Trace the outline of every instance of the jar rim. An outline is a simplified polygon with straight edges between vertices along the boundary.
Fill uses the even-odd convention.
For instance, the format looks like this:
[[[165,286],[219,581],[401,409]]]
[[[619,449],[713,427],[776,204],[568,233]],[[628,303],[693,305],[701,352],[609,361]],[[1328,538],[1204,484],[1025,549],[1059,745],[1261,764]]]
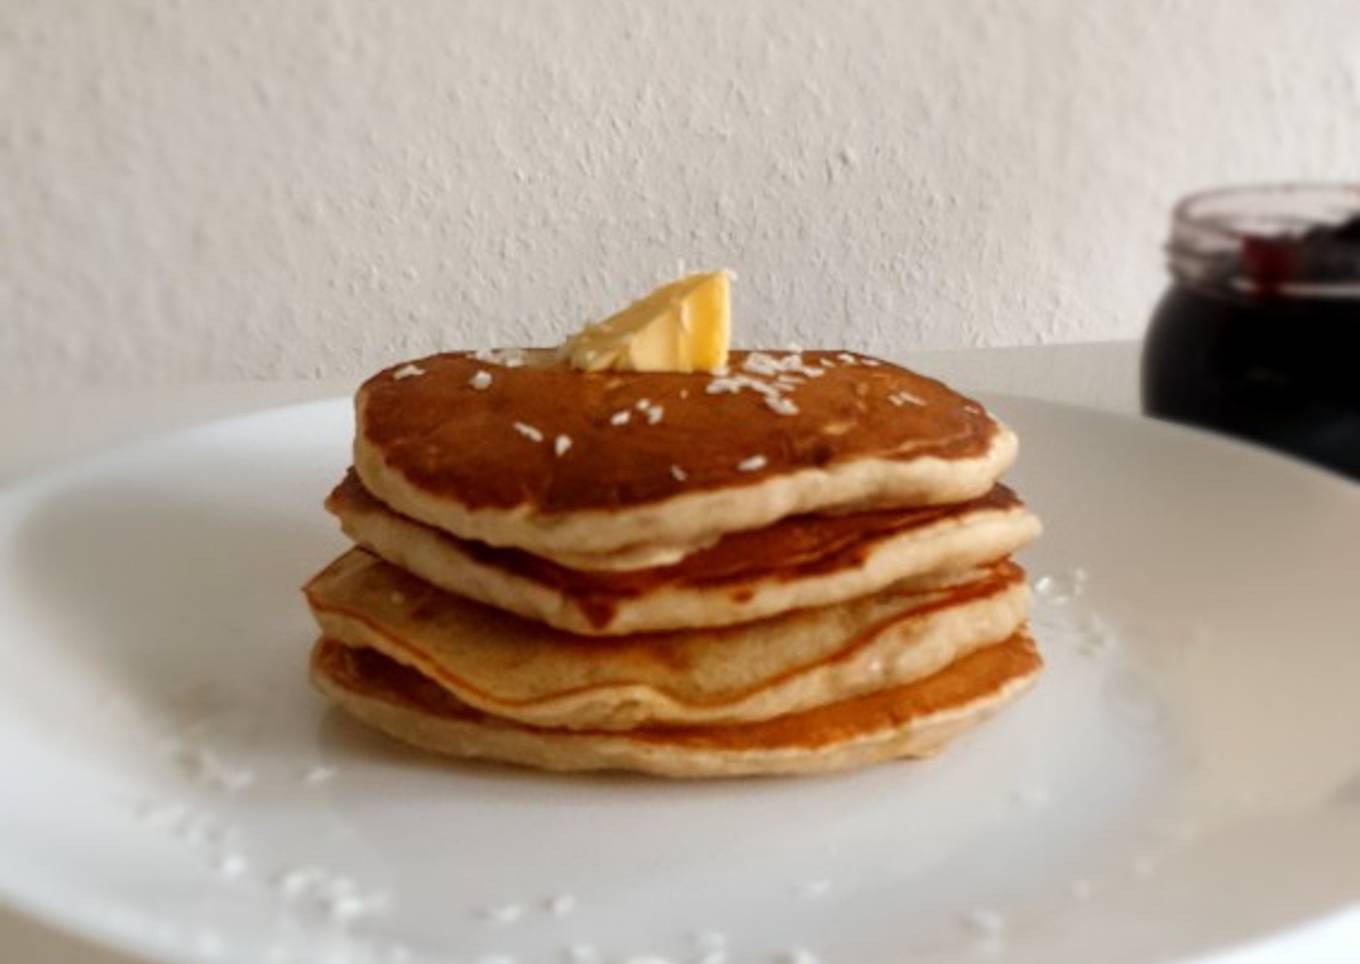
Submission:
[[[1350,225],[1360,225],[1360,182],[1305,181],[1248,184],[1215,188],[1192,193],[1178,201],[1172,209],[1172,231],[1166,247],[1171,273],[1180,282],[1255,294],[1265,293],[1318,298],[1360,298],[1360,246]]]
[[[1301,181],[1297,182],[1262,182],[1218,187],[1197,191],[1182,198],[1174,205],[1172,215],[1174,224],[1182,224],[1229,239],[1240,240],[1246,237],[1272,236],[1250,229],[1251,225],[1301,228],[1334,225],[1360,213],[1360,182]],[[1267,208],[1254,212],[1255,221],[1229,219],[1246,217],[1246,212],[1232,210],[1231,204],[1248,201],[1267,202],[1278,200],[1291,201],[1295,206],[1291,212],[1273,211]],[[1273,236],[1293,236],[1283,232]]]

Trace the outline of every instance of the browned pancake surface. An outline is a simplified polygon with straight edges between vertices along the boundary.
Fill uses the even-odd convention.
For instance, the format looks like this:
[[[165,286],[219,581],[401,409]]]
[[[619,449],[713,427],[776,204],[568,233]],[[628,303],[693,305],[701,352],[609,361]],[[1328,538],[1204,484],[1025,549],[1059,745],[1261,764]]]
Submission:
[[[612,600],[639,596],[665,585],[719,586],[725,583],[745,583],[754,578],[794,579],[858,566],[875,542],[951,517],[984,510],[1004,510],[1021,507],[1021,500],[1005,485],[997,485],[984,497],[952,505],[872,511],[834,515],[808,514],[788,517],[763,528],[730,533],[672,565],[632,570],[585,571],[569,568],[523,550],[493,546],[456,536],[410,519],[475,560],[565,591],[575,598],[608,606]],[[326,500],[326,507],[337,515],[394,512],[368,492],[352,469]]]
[[[385,647],[424,667],[425,675],[449,689],[471,691],[484,700],[506,707],[520,706],[590,690],[613,687],[629,680],[646,682],[670,696],[694,704],[731,702],[822,665],[847,659],[893,626],[1001,593],[1023,581],[1024,569],[1007,559],[927,593],[892,588],[879,594],[880,598],[913,602],[843,638],[838,649],[820,655],[815,662],[789,664],[776,674],[765,674],[747,685],[727,686],[719,697],[703,698],[691,688],[665,684],[668,674],[692,674],[704,661],[704,651],[736,645],[750,627],[735,626],[606,637],[583,636],[524,621],[521,617],[453,596],[390,564],[375,562],[382,574],[381,593],[375,593],[352,566],[352,558],[365,550],[352,550],[319,573],[303,588],[309,604],[316,612],[336,613],[366,624],[385,639]],[[549,652],[583,666],[609,666],[615,675],[587,685],[568,686],[534,698],[511,698],[480,680],[458,673],[421,646],[411,628],[460,626],[465,632],[488,631],[510,637],[521,636],[524,642],[493,665],[493,672],[514,673],[536,664],[539,653]],[[389,593],[395,593],[410,615],[405,627],[379,615]],[[777,617],[761,624],[776,630],[798,616]],[[332,582],[332,573],[349,573],[339,582]]]
[[[365,381],[358,396],[359,433],[408,482],[434,497],[452,500],[470,509],[525,507],[552,513],[631,507],[701,490],[748,485],[775,475],[862,459],[975,458],[986,453],[999,428],[979,406],[938,382],[885,362],[844,364],[834,352],[803,352],[806,364],[833,363],[821,376],[806,379],[787,396],[798,406],[798,414],[778,415],[753,391],[709,394],[709,374],[603,372],[585,373],[560,365],[511,368],[485,363],[464,352],[434,355],[414,362],[424,374],[397,379],[390,368]],[[661,420],[651,425],[637,406],[644,401],[665,411]],[[469,379],[483,368],[493,376],[484,390],[472,389]],[[766,460],[759,469],[744,472],[737,465],[757,454]],[[571,439],[570,449],[559,458],[552,443],[559,434]],[[515,429],[517,421],[543,435],[537,443]],[[738,375],[747,352],[734,351],[729,362]],[[627,425],[611,425],[611,417],[627,409],[631,414]],[[924,404],[902,403],[902,391]]]
[[[580,738],[626,736],[631,739],[696,749],[735,750],[764,749],[816,749],[903,726],[912,720],[965,704],[982,695],[993,693],[1012,680],[1029,676],[1043,664],[1030,637],[1022,631],[999,643],[975,651],[926,679],[821,707],[763,721],[723,726],[648,727],[624,732],[548,731]],[[492,722],[505,726],[522,726],[479,712],[456,699],[430,679],[369,648],[350,648],[332,640],[323,640],[313,651],[313,670],[357,694],[417,708],[429,714],[474,722]]]

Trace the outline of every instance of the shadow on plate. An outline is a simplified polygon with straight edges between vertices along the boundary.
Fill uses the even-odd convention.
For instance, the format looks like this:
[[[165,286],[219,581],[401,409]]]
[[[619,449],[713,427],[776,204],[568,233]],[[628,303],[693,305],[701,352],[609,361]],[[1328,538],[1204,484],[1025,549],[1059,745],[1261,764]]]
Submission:
[[[185,498],[184,490],[125,484],[85,484],[61,488],[34,510],[18,532],[14,552],[25,598],[37,604],[44,627],[45,655],[64,671],[92,681],[101,693],[133,703],[155,731],[181,735],[214,722],[232,723],[219,728],[226,741],[241,740],[271,723],[271,704],[286,701],[307,705],[303,671],[312,632],[298,588],[341,544],[318,509],[311,519],[275,511],[242,512],[240,499],[227,503],[206,492],[201,502]]]
[[[505,791],[523,802],[526,794],[555,798],[564,793],[578,793],[587,799],[593,793],[623,794],[632,799],[654,799],[658,803],[673,803],[679,799],[692,801],[739,796],[747,799],[773,797],[797,793],[805,803],[818,785],[834,793],[837,787],[862,775],[856,772],[823,774],[799,777],[772,777],[756,778],[730,777],[688,781],[628,772],[550,773],[490,760],[467,760],[433,754],[407,745],[360,722],[337,707],[330,707],[317,726],[317,744],[326,762],[343,769],[360,765],[379,779],[397,769],[403,776],[426,775],[435,782],[450,778],[477,783],[479,793]],[[895,768],[904,772],[927,761],[899,761]],[[894,769],[892,763],[880,769]]]

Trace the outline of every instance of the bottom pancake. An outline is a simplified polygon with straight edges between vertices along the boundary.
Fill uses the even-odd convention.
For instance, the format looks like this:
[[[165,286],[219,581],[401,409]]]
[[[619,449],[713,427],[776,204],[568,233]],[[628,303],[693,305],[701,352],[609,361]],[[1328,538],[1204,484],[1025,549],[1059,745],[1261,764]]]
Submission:
[[[893,758],[927,756],[1028,689],[1043,665],[1031,639],[1023,630],[1000,642],[974,651],[925,679],[816,708],[763,721],[724,726],[651,727],[619,732],[579,731],[530,727],[490,716],[463,704],[426,677],[367,647],[351,647],[323,637],[312,650],[311,675],[321,690],[352,715],[402,741],[432,751],[459,757],[501,761],[554,771],[628,770],[672,777],[708,777],[822,772],[860,766]]]

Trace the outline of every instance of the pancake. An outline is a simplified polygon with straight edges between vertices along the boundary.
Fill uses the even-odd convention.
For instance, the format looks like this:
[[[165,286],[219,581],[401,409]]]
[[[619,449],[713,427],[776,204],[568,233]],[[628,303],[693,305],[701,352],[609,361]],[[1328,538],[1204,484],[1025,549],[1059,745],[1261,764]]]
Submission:
[[[365,382],[357,394],[354,465],[368,491],[398,512],[466,539],[518,549],[576,564],[600,554],[641,567],[672,560],[726,532],[758,528],[789,515],[849,508],[947,504],[983,496],[1016,458],[1016,436],[978,405],[931,379],[876,359],[824,351],[798,355],[732,352],[730,377],[662,372],[581,372],[552,361],[551,352],[528,353],[528,364],[512,367],[464,352],[435,355],[386,370]]]
[[[509,762],[552,771],[631,770],[672,777],[708,777],[831,771],[898,757],[925,757],[1023,692],[1036,678],[1042,662],[1028,636],[1022,631],[1001,642],[977,650],[925,679],[810,710],[746,725],[640,729],[620,733],[533,728],[489,716],[466,705],[420,674],[368,648],[354,648],[323,637],[312,651],[312,676],[319,688],[350,714],[402,741],[429,750],[458,757]]]
[[[449,594],[361,550],[350,550],[313,578],[304,591],[323,635],[351,646],[372,648],[434,680],[463,703],[495,715],[538,726],[615,730],[656,723],[726,723],[778,716],[930,675],[960,656],[1009,636],[1022,625],[1029,600],[1022,570],[1009,561],[964,574],[928,590],[889,589],[836,606],[797,612],[775,619],[723,629],[596,639],[573,636]]]
[[[1007,556],[1032,540],[1041,527],[1010,489],[997,485],[985,496],[960,505],[874,511],[835,516],[805,515],[783,519],[765,528],[734,533],[670,566],[642,570],[593,572],[571,569],[519,550],[498,548],[458,538],[392,511],[366,491],[352,472],[327,499],[327,508],[340,519],[344,532],[362,547],[444,589],[558,628],[583,635],[609,635],[721,626],[761,619],[795,609],[833,604],[931,573],[966,569]]]

